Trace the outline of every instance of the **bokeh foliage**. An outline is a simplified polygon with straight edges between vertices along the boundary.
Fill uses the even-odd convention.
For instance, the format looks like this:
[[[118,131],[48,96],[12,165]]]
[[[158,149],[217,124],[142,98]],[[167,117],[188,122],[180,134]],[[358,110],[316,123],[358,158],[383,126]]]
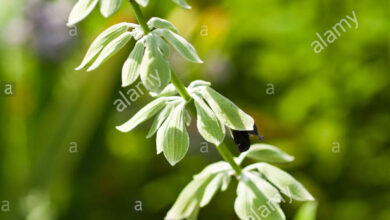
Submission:
[[[390,218],[390,149],[389,77],[390,71],[390,5],[388,1],[335,1],[285,1],[231,0],[209,1],[188,1],[194,8],[190,11],[180,9],[170,2],[155,1],[145,11],[146,16],[159,16],[172,20],[184,37],[194,44],[205,63],[201,65],[187,63],[175,53],[172,58],[174,69],[185,82],[200,78],[213,82],[214,87],[254,117],[266,143],[274,144],[295,157],[295,162],[283,167],[300,180],[318,200],[318,219],[373,219],[384,220]],[[217,161],[221,158],[210,143],[207,154],[200,151],[206,144],[201,138],[193,124],[189,131],[192,138],[189,156],[173,168],[161,156],[156,156],[154,139],[145,139],[150,123],[127,134],[121,133],[114,129],[152,99],[147,95],[143,95],[122,112],[117,111],[114,101],[129,89],[120,87],[120,69],[132,46],[128,47],[94,72],[77,72],[73,70],[79,63],[93,39],[106,28],[121,21],[136,22],[130,7],[125,0],[118,13],[106,20],[96,10],[75,29],[65,27],[66,18],[74,1],[57,1],[29,0],[11,1],[1,0],[0,17],[1,36],[0,41],[0,80],[15,82],[17,92],[11,97],[0,96],[0,201],[10,201],[11,212],[0,212],[0,219],[161,219],[189,180],[211,162]],[[323,33],[347,15],[351,15],[353,9],[360,25],[358,29],[350,29],[320,54],[315,54],[309,44],[316,39],[315,32]],[[235,191],[232,185],[229,190],[218,195],[200,214],[200,219],[236,219],[233,208]],[[285,204],[288,219],[293,217],[301,203]],[[137,201],[143,201],[143,212],[134,210]],[[76,142],[78,153],[70,153],[69,149]],[[266,92],[271,86],[275,89],[273,96]]]

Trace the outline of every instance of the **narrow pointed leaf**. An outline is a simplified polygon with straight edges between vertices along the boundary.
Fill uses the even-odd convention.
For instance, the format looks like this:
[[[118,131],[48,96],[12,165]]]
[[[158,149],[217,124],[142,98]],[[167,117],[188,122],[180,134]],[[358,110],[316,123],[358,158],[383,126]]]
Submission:
[[[107,18],[108,17],[115,13],[120,7],[121,5],[121,0],[101,0],[100,3],[100,10],[102,15]]]
[[[147,24],[150,29],[159,28],[165,29],[169,29],[175,32],[176,33],[178,32],[176,28],[172,23],[167,20],[160,18],[156,17],[152,17],[147,23]]]
[[[184,219],[188,218],[192,215],[194,211],[199,208],[199,204],[206,186],[212,180],[212,176],[208,176],[201,178],[197,179],[193,179],[181,192],[178,198],[175,203],[166,215],[165,220],[173,220]]]
[[[234,130],[252,130],[253,128],[254,122],[253,118],[244,112],[232,102],[211,88],[209,87],[205,87],[200,91],[204,99],[205,99],[222,123]]]
[[[185,111],[185,122],[187,127],[190,126],[191,122],[191,117],[190,113],[186,110]]]
[[[199,132],[205,140],[216,145],[218,147],[223,140],[225,136],[225,128],[215,114],[210,108],[203,100],[202,98],[194,94],[193,96],[197,113],[197,127]]]
[[[284,152],[278,148],[274,146],[266,144],[252,144],[246,156],[247,157],[255,160],[272,163],[288,163],[293,161],[294,157]]]
[[[129,120],[125,123],[123,125],[115,127],[120,131],[123,132],[127,132],[131,130],[137,126],[138,125],[152,117],[164,107],[166,101],[164,97],[163,97],[156,99],[145,106],[138,112]]]
[[[132,37],[132,35],[130,32],[126,32],[122,34],[117,38],[115,39],[105,46],[101,53],[99,55],[93,63],[87,70],[87,71],[91,71],[97,68],[104,62],[112,56],[117,52],[124,46],[129,42]]]
[[[206,81],[200,80],[196,80],[192,82],[191,82],[189,86],[188,87],[189,90],[191,91],[195,91],[200,88],[203,87],[212,85],[211,84],[211,83]]]
[[[188,5],[186,1],[187,0],[172,0],[173,2],[185,9],[191,9],[191,6]]]
[[[185,58],[190,61],[196,63],[202,63],[202,61],[199,57],[194,47],[189,43],[182,37],[179,35],[168,29],[157,29],[153,31],[153,32],[164,38]]]
[[[299,201],[313,201],[314,199],[312,195],[307,191],[303,185],[290,175],[284,171],[278,168],[268,164],[264,163],[260,163],[258,167],[259,171],[265,176],[267,180],[277,187],[281,192],[289,197]]]
[[[218,174],[210,181],[206,187],[204,192],[200,203],[200,207],[203,207],[210,203],[211,200],[216,193],[220,190],[222,183],[224,177],[228,175],[227,174],[221,173],[219,174]]]
[[[171,105],[167,105],[155,118],[153,123],[146,137],[147,138],[149,138],[154,135],[164,122],[167,118],[168,118],[169,114],[173,108],[173,106]]]
[[[139,74],[139,68],[141,64],[144,53],[144,46],[142,42],[138,41],[135,45],[132,51],[129,56],[126,60],[122,68],[122,88],[131,84],[138,78]]]
[[[171,73],[170,67],[168,62],[163,56],[157,47],[157,43],[154,35],[148,35],[146,38],[146,47],[144,56],[141,64],[140,71],[140,76],[143,83],[147,89],[155,93],[159,93],[168,85],[170,81]]]
[[[67,26],[72,26],[76,24],[88,16],[95,7],[98,2],[98,0],[78,0],[78,1],[74,6],[71,11],[68,19]]]
[[[167,120],[167,124],[164,130],[163,141],[162,146],[163,144],[163,152],[169,163],[173,166],[177,163],[184,158],[188,150],[189,144],[189,136],[185,127],[184,117],[185,103],[177,105],[173,111],[173,112]]]
[[[89,48],[82,62],[79,67],[76,68],[76,70],[79,70],[83,68],[95,58],[103,49],[108,44],[113,40],[118,37],[122,34],[126,32],[126,31],[129,27],[130,24],[126,23],[123,22],[112,26],[99,35],[93,42]]]
[[[236,213],[239,217],[241,219],[245,220],[250,219],[263,220],[284,220],[285,217],[278,207],[278,205],[271,202],[269,200],[262,190],[258,188],[254,181],[253,178],[250,173],[243,173],[240,180],[237,190],[237,197],[234,206]]]

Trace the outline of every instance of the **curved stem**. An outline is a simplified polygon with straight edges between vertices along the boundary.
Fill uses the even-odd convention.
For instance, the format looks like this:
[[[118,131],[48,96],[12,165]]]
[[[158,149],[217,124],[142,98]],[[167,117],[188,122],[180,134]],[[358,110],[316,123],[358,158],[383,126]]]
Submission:
[[[196,117],[196,109],[193,102],[191,97],[185,87],[181,80],[180,80],[175,72],[171,69],[171,81],[180,95],[188,102],[190,102],[188,106],[190,110],[194,117]],[[235,172],[238,177],[241,174],[242,170],[239,164],[236,163],[232,154],[225,144],[226,143],[222,143],[218,146],[216,146],[220,154],[225,161],[229,163]],[[136,17],[144,32],[146,34],[150,32],[150,30],[148,26],[141,10],[140,9],[139,5],[133,0],[129,0],[135,12],[136,16]]]

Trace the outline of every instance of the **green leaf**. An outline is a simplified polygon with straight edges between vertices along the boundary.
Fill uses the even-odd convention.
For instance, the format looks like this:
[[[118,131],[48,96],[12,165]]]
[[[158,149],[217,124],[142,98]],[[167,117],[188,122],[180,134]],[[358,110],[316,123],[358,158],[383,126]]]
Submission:
[[[265,220],[284,220],[285,218],[284,214],[281,210],[279,206],[269,199],[264,192],[265,189],[260,188],[256,183],[260,178],[248,172],[241,175],[237,190],[237,197],[234,205],[235,211],[239,218],[245,220],[250,219]]]
[[[224,183],[226,185],[230,176],[233,172],[229,164],[223,161],[215,163],[211,164],[202,170],[199,174],[195,175],[193,180],[183,189],[178,198],[173,206],[169,211],[165,219],[167,220],[190,219],[196,219],[200,207],[207,205],[215,194],[221,187]]]
[[[148,5],[149,1],[150,0],[135,0],[137,3],[144,7],[146,7]]]
[[[201,91],[202,96],[207,102],[210,106],[213,111],[214,111],[221,122],[232,129],[237,130],[252,130],[253,128],[254,122],[253,118],[244,112],[239,108],[232,102],[211,88],[209,87],[204,87]]]
[[[139,68],[141,64],[144,53],[144,46],[143,42],[138,41],[135,45],[132,51],[129,56],[126,60],[122,68],[122,88],[131,84],[138,78],[139,74]]]
[[[208,183],[212,180],[212,176],[207,176],[202,178],[197,179],[193,179],[181,192],[178,198],[172,207],[167,214],[165,218],[167,220],[175,220],[189,218],[193,213],[199,209],[199,204],[202,198],[203,193]]]
[[[153,136],[161,126],[163,123],[168,117],[170,112],[172,111],[173,107],[174,106],[167,104],[164,109],[156,116],[152,125],[146,137],[147,138],[149,138]]]
[[[170,54],[170,50],[169,46],[161,37],[157,36],[156,37],[156,42],[160,52],[162,53],[160,54],[163,54],[165,58],[169,58]]]
[[[176,33],[178,33],[178,31],[174,25],[170,22],[167,20],[157,17],[152,17],[147,23],[149,29],[159,28],[164,29],[169,29],[175,32]]]
[[[172,1],[183,8],[187,9],[191,9],[191,6],[188,5],[186,1],[187,0],[172,0]]]
[[[298,210],[295,216],[294,215],[294,220],[314,220],[316,219],[316,215],[318,203],[316,202],[307,202],[301,206]]]
[[[188,90],[193,92],[194,91],[198,90],[198,89],[203,87],[207,87],[211,85],[211,83],[203,80],[196,80],[192,82],[191,82],[189,86],[188,85]]]
[[[119,131],[124,132],[128,132],[134,128],[138,125],[152,117],[164,107],[166,102],[166,98],[165,97],[161,97],[156,99],[145,106],[138,112],[129,120],[122,125],[116,127]]]
[[[153,32],[160,36],[165,38],[183,57],[192,62],[197,63],[203,63],[201,59],[199,57],[194,47],[189,43],[182,37],[179,35],[168,29],[157,29],[153,30]]]
[[[200,207],[203,207],[210,203],[210,202],[213,197],[221,187],[222,185],[223,179],[226,175],[227,174],[219,173],[210,181],[206,187],[204,192],[200,203]]]
[[[125,45],[129,42],[132,37],[132,35],[130,32],[126,32],[120,35],[120,36],[109,43],[104,47],[102,51],[96,59],[92,64],[87,70],[87,71],[91,71],[96,69],[97,68],[104,62],[112,56],[117,52]]]
[[[274,146],[266,144],[261,144],[257,143],[252,145],[251,146],[246,156],[247,157],[255,160],[273,163],[288,163],[293,161],[294,157],[289,155],[278,148]]]
[[[203,100],[202,98],[195,94],[193,94],[194,101],[197,113],[197,127],[199,132],[205,140],[217,146],[221,145],[220,144],[223,140],[225,136],[225,128],[215,114],[210,108]]]
[[[102,15],[107,18],[108,17],[115,13],[120,7],[121,5],[121,0],[101,0],[100,3],[100,10]]]
[[[152,92],[159,93],[169,84],[171,76],[171,72],[169,64],[167,60],[163,56],[157,47],[157,43],[155,35],[147,35],[145,40],[146,44],[145,54],[142,61],[140,69],[140,73],[141,79],[146,88]]]
[[[78,1],[74,6],[71,11],[68,19],[67,26],[72,26],[84,19],[84,18],[88,16],[95,7],[98,2],[98,0],[78,0]]]
[[[76,68],[76,70],[79,70],[83,68],[95,58],[103,49],[109,43],[116,38],[127,31],[127,29],[133,24],[125,23],[124,22],[112,26],[99,35],[93,42],[89,48],[82,62],[79,67]]]
[[[257,167],[260,172],[265,176],[267,180],[277,187],[281,192],[289,197],[299,201],[313,201],[314,199],[310,193],[305,189],[305,187],[289,174],[282,170],[266,163],[258,163]]]
[[[182,103],[175,107],[175,108],[164,124],[166,125],[159,129],[158,133],[162,131],[162,135],[158,135],[157,139],[158,138],[163,138],[162,142],[162,146],[163,152],[169,163],[173,166],[177,163],[184,158],[188,150],[189,144],[189,136],[185,127],[184,119],[185,103]]]

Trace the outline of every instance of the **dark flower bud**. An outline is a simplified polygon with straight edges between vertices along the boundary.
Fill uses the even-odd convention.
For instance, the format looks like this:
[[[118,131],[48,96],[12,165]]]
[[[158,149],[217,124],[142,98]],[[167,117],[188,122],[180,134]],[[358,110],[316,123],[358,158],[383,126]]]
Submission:
[[[256,125],[254,123],[253,130],[245,131],[232,130],[233,138],[236,145],[237,143],[238,149],[241,153],[247,151],[250,147],[250,142],[249,135],[253,135],[257,136],[260,141],[264,139],[264,137],[259,135],[258,132]]]

